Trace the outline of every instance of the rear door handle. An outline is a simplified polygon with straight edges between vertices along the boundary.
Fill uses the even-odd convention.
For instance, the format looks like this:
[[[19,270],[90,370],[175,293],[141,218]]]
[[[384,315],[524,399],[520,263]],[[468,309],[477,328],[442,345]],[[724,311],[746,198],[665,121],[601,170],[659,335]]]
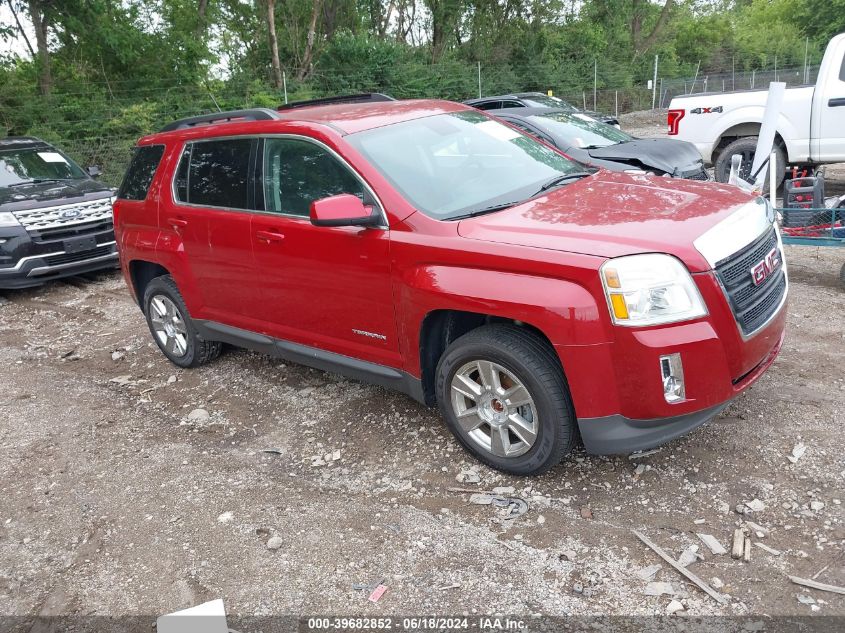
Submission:
[[[845,106],[845,97],[842,97],[838,98],[834,98],[830,99],[828,103],[829,107],[838,107]]]
[[[262,241],[267,243],[276,242],[282,242],[284,239],[284,235],[278,232],[270,230],[258,230],[255,234],[257,238]]]
[[[188,225],[188,221],[182,218],[170,218],[166,221],[175,229],[182,227],[186,227]]]

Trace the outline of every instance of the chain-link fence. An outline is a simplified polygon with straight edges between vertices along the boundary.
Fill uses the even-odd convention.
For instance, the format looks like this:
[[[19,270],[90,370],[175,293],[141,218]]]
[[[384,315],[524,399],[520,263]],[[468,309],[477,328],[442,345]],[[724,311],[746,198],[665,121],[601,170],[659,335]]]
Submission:
[[[23,130],[7,123],[10,133],[36,135],[59,146],[84,167],[90,165],[100,165],[103,181],[112,186],[119,185],[137,139],[176,119],[210,112],[255,107],[275,107],[285,101],[364,91],[385,92],[400,98],[443,98],[460,99],[522,91],[549,91],[580,108],[618,115],[626,113],[667,107],[673,97],[682,94],[766,88],[771,81],[784,81],[791,86],[815,82],[819,66],[809,66],[736,72],[702,73],[686,78],[659,78],[655,89],[642,85],[611,89],[598,87],[598,82],[580,91],[568,90],[566,72],[545,72],[508,68],[486,68],[462,64],[447,64],[406,73],[396,69],[379,73],[314,74],[309,84],[288,83],[286,90],[277,91],[259,82],[219,82],[214,84],[125,87],[112,83],[105,86],[92,85],[89,92],[56,90],[48,100],[22,99],[19,106],[0,89],[0,122],[14,121],[16,113],[9,108],[30,108],[30,116],[17,118],[31,121]]]

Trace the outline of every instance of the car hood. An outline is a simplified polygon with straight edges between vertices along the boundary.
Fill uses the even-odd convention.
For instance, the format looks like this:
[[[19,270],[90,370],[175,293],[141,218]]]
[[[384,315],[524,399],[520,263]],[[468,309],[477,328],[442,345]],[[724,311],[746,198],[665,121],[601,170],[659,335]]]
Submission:
[[[112,190],[104,184],[88,178],[62,182],[48,182],[12,187],[0,187],[0,210],[17,210],[41,207],[56,203],[61,203],[68,199],[85,198],[90,200],[109,196]]]
[[[635,161],[640,163],[646,168],[652,168],[671,174],[676,171],[680,174],[702,164],[702,157],[694,145],[685,141],[674,139],[638,139],[604,147],[589,150],[589,155],[597,159],[623,161]]]
[[[505,210],[459,221],[458,232],[464,238],[592,255],[607,258],[647,252],[669,253],[681,259],[693,273],[711,270],[710,263],[694,248],[693,241],[725,218],[753,200],[753,196],[727,184],[708,183],[635,174],[602,171]]]
[[[594,111],[586,110],[581,110],[577,111],[594,119],[604,122],[612,121],[615,123],[619,122],[615,116],[607,114]]]

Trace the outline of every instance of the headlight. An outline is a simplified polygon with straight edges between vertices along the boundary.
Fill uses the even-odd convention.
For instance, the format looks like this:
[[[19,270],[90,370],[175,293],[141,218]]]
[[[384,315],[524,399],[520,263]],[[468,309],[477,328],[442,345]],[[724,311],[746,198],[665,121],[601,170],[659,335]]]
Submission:
[[[19,226],[20,224],[16,217],[10,212],[0,212],[0,227],[6,227]]]
[[[705,316],[707,312],[704,302],[690,274],[684,265],[676,258],[665,254],[645,254],[621,257],[609,260],[601,267],[600,272],[613,321],[616,325],[631,326],[645,326],[683,321]]]

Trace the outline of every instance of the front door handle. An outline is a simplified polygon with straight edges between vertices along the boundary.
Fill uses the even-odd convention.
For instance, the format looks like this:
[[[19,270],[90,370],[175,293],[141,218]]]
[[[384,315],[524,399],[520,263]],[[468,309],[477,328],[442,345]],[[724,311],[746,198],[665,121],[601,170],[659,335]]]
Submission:
[[[829,107],[840,107],[845,106],[845,97],[841,97],[839,98],[831,98],[828,103]]]
[[[168,218],[167,222],[175,229],[182,227],[186,227],[188,225],[188,221],[182,218]]]
[[[284,239],[284,235],[278,232],[270,230],[258,230],[255,234],[257,238],[261,241],[268,243],[275,242],[282,242]]]

